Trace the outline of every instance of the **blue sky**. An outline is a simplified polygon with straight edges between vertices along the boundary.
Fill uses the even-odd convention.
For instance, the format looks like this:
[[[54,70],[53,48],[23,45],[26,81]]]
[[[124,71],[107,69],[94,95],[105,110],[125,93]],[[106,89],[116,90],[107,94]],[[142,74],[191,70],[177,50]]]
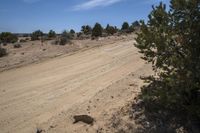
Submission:
[[[79,32],[82,25],[88,24],[92,26],[97,22],[101,23],[104,26],[109,23],[109,24],[114,25],[121,27],[121,24],[125,21],[132,23],[133,21],[142,19],[146,20],[149,13],[152,9],[152,4],[157,4],[162,1],[168,5],[169,4],[169,0],[0,0],[0,32],[7,31],[11,32],[20,33],[26,32],[27,33],[32,32],[38,29],[43,30],[41,31],[47,32],[52,29],[59,33],[65,30],[69,30],[72,28]]]

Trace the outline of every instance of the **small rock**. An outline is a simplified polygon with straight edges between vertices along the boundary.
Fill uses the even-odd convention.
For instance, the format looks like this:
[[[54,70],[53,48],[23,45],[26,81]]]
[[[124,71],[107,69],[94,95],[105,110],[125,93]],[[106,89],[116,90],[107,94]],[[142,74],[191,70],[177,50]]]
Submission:
[[[74,123],[73,121],[74,124],[81,121],[82,122],[86,123],[87,124],[93,125],[94,120],[95,119],[90,116],[86,115],[76,115],[72,118],[74,118]]]
[[[129,86],[135,86],[135,84],[129,84]]]
[[[55,124],[54,126],[52,125],[51,124],[50,128],[55,128],[56,126]]]

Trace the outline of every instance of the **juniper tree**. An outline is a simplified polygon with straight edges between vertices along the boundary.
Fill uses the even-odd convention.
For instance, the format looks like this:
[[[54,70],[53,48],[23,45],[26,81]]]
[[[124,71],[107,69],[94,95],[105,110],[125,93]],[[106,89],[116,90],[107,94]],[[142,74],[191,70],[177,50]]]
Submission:
[[[92,28],[88,25],[84,26],[86,25],[82,26],[81,30],[84,34],[88,35],[92,33]]]
[[[124,30],[128,30],[129,29],[129,25],[128,22],[124,22],[122,25],[121,31],[122,30],[123,31]]]
[[[75,34],[75,32],[72,28],[70,31],[70,34]]]
[[[31,40],[38,40],[44,35],[42,31],[40,30],[38,30],[34,32],[31,34]]]
[[[111,26],[108,24],[105,30],[106,30],[107,34],[112,35],[118,31],[114,28],[116,27]]]
[[[136,27],[140,26],[140,25],[138,21],[134,21],[131,26]]]
[[[50,30],[48,34],[48,37],[51,38],[55,38],[56,36],[56,32],[52,30]]]
[[[200,120],[200,38],[200,0],[171,0],[170,8],[168,12],[165,5],[161,3],[152,10],[148,17],[148,22],[141,21],[141,33],[138,34],[136,47],[138,47],[140,51],[144,56],[142,58],[148,62],[151,62],[154,70],[157,75],[157,78],[153,77],[148,77],[149,86],[143,87],[142,91],[143,97],[146,102],[155,101],[153,102],[159,101],[164,107],[176,110],[184,110],[188,116],[192,116]]]
[[[102,33],[103,29],[101,25],[102,24],[96,23],[93,29],[92,30],[92,35],[93,37],[97,37],[102,36]]]

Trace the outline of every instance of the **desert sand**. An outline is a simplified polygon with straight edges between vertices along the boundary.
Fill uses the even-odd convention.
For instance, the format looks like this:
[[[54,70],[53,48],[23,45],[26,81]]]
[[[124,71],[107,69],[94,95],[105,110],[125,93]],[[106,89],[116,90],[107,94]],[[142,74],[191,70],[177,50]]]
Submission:
[[[35,133],[37,129],[41,129],[44,132],[53,133],[57,132],[62,133],[71,133],[75,132],[80,133],[88,132],[92,133],[97,132],[115,132],[111,129],[107,128],[113,113],[114,113],[124,107],[140,93],[140,88],[143,84],[140,76],[151,73],[151,67],[142,60],[137,48],[135,48],[133,44],[135,42],[134,37],[131,39],[121,39],[117,41],[105,41],[97,47],[92,47],[82,50],[77,51],[72,54],[65,54],[68,52],[63,52],[60,56],[53,58],[57,53],[50,56],[48,56],[48,60],[43,60],[37,63],[29,62],[22,65],[6,64],[10,70],[7,70],[5,64],[2,66],[0,76],[0,128],[2,133]],[[95,119],[94,125],[90,125],[80,122],[73,124],[73,116],[78,114],[85,115],[89,115]],[[0,61],[4,62],[12,57],[6,57]],[[102,40],[96,41],[95,40],[89,43],[98,43]]]

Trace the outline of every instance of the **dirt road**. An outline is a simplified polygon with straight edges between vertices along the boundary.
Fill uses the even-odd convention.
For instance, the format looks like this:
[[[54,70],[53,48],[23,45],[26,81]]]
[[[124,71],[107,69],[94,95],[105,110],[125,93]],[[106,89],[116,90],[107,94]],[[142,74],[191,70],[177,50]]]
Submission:
[[[84,102],[89,100],[110,85],[121,79],[122,79],[132,72],[136,72],[140,69],[145,67],[144,62],[140,59],[136,48],[133,46],[134,40],[130,40],[122,43],[116,43],[94,48],[84,51],[77,52],[76,54],[62,56],[44,62],[6,71],[0,73],[0,132],[5,133],[9,132],[12,133],[34,133],[37,127],[38,127],[44,123],[48,123],[53,118],[60,115],[64,112],[67,113],[71,109],[80,107]],[[106,96],[104,100],[106,101]]]

